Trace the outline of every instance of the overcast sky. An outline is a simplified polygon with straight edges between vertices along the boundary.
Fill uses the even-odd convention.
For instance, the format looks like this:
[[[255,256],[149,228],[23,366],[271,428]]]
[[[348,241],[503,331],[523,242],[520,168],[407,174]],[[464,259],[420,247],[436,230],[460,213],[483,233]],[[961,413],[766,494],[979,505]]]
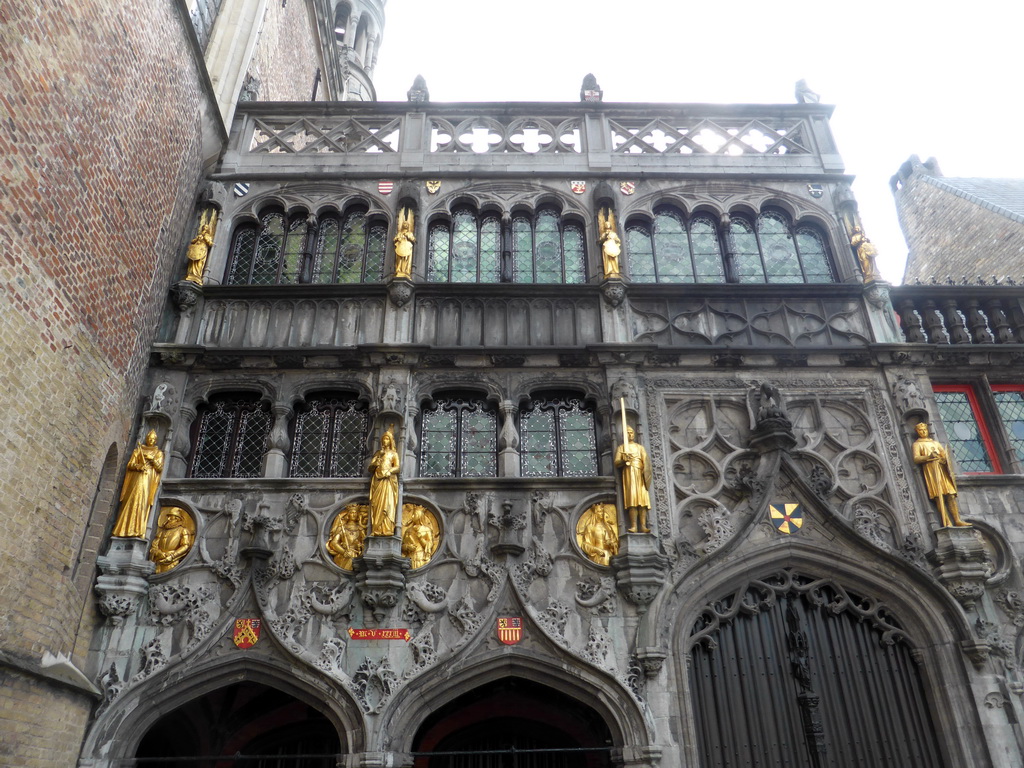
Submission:
[[[374,78],[380,101],[404,100],[416,73],[425,76],[433,101],[577,101],[583,74],[594,72],[608,101],[793,103],[794,82],[804,77],[825,103],[837,105],[831,124],[849,173],[857,176],[853,185],[867,233],[878,247],[883,276],[899,283],[907,251],[897,223],[888,180],[911,154],[936,157],[945,176],[1002,176],[1024,178],[1024,155],[1018,146],[1024,126],[1021,88],[1024,5],[1020,0],[975,0],[971,3],[863,0],[858,3],[800,0],[685,3],[677,0],[611,2],[607,0],[387,0],[387,20]]]

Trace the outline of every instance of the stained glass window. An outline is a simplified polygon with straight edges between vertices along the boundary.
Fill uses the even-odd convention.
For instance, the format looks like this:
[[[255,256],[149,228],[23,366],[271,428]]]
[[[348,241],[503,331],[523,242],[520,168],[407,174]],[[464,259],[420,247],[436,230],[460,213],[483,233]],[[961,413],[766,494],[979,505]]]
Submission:
[[[717,229],[711,217],[700,215],[695,217],[687,224],[677,210],[670,208],[656,210],[652,226],[633,222],[626,228],[626,247],[630,277],[634,282],[689,283],[697,282],[718,283],[726,281]]]
[[[991,446],[979,419],[977,406],[973,393],[969,387],[935,387],[935,400],[953,452],[957,471],[965,473],[990,473],[995,471],[992,459]]]
[[[1018,460],[1024,462],[1024,388],[1013,386],[993,386],[993,396],[1011,447]]]
[[[420,473],[422,477],[496,477],[497,415],[492,406],[482,400],[471,398],[451,397],[436,399],[432,407],[424,411],[421,424]]]
[[[374,282],[382,282],[387,230],[383,222],[371,221],[363,210],[353,210],[344,215],[324,214],[318,220],[301,215],[287,217],[279,211],[272,211],[263,215],[259,226],[248,224],[239,226],[233,238],[227,278],[227,284],[253,284],[258,285],[316,283],[320,284]]]
[[[269,407],[255,395],[241,394],[237,395],[224,395],[212,398],[208,407],[203,409],[195,425],[191,477],[258,477],[262,475],[262,465],[271,423]]]
[[[583,477],[596,476],[598,472],[594,410],[577,398],[552,397],[533,401],[520,415],[521,472],[524,477],[551,477],[560,476]]]
[[[367,413],[364,405],[354,398],[340,394],[324,393],[310,396],[305,406],[297,411],[294,423],[294,435],[290,471],[293,477],[356,477],[362,475],[367,425]]]
[[[804,226],[793,229],[785,215],[776,211],[766,211],[758,216],[755,224],[743,217],[733,217],[729,230],[735,278],[738,283],[830,283],[834,281],[823,235],[814,227]]]

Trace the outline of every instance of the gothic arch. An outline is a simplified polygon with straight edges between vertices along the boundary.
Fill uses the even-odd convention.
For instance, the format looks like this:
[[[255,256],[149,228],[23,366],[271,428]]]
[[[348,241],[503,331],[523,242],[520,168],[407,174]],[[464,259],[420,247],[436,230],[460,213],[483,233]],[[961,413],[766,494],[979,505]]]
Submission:
[[[247,682],[262,684],[291,696],[317,710],[335,727],[342,750],[359,753],[365,749],[365,728],[359,706],[341,686],[333,686],[333,690],[326,691],[324,676],[307,673],[301,666],[292,667],[270,659],[261,659],[240,652],[225,660],[221,657],[189,669],[187,676],[177,683],[169,682],[167,673],[180,665],[172,665],[131,688],[109,705],[96,719],[85,740],[81,754],[83,760],[126,760],[134,757],[143,738],[158,720],[181,706],[232,683]]]

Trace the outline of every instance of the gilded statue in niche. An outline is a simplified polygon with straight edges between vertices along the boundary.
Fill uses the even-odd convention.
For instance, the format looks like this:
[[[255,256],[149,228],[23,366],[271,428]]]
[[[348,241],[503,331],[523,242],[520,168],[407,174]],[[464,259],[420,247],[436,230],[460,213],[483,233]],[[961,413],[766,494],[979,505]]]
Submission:
[[[619,257],[621,253],[621,240],[617,232],[615,216],[611,208],[606,207],[599,210],[598,214],[599,232],[599,242],[601,249],[604,278],[620,277]]]
[[[624,431],[626,440],[616,449],[614,465],[621,470],[624,506],[626,510],[629,522],[628,532],[633,533],[639,532],[650,533],[647,523],[647,514],[650,508],[649,486],[652,480],[652,469],[645,448],[635,440],[635,431],[627,426]]]
[[[365,504],[350,504],[341,510],[333,521],[326,545],[326,549],[338,566],[347,570],[353,570],[353,560],[363,554],[368,525],[370,506]]]
[[[213,208],[205,210],[200,219],[200,224],[197,234],[190,242],[187,253],[188,262],[186,280],[201,285],[203,280],[203,275],[210,248],[213,244],[216,224],[217,211]]]
[[[914,427],[918,437],[914,442],[912,447],[913,461],[921,466],[928,495],[936,504],[940,513],[943,527],[968,527],[972,524],[961,520],[957,498],[958,491],[949,460],[948,449],[929,435],[927,423],[921,422]]]
[[[176,567],[189,552],[194,542],[196,526],[194,521],[187,511],[179,507],[162,507],[158,519],[158,527],[149,551],[149,559],[156,564],[156,573],[164,573]]]
[[[410,278],[412,273],[413,246],[415,242],[414,227],[414,213],[410,208],[405,207],[400,210],[397,225],[397,232],[394,239],[395,257],[395,278]]]
[[[143,443],[137,445],[129,458],[120,498],[119,514],[111,535],[120,538],[145,538],[149,517],[157,492],[164,463],[164,454],[157,445],[157,433],[150,429]]]
[[[402,511],[402,542],[401,551],[403,556],[410,559],[412,568],[417,569],[427,564],[437,550],[440,542],[440,530],[438,522],[432,512],[423,506],[412,504],[403,504]]]
[[[855,250],[862,272],[866,281],[874,279],[878,276],[876,262],[877,250],[864,233],[862,229],[859,225],[854,225],[850,241],[851,245]]]
[[[370,463],[371,478],[370,487],[370,501],[371,535],[378,536],[391,536],[395,534],[395,527],[398,501],[400,464],[393,433],[393,425],[381,437],[381,447],[374,455]]]
[[[609,565],[611,558],[618,554],[619,542],[616,505],[609,503],[597,503],[588,508],[581,516],[576,526],[577,543],[588,558],[600,565]]]

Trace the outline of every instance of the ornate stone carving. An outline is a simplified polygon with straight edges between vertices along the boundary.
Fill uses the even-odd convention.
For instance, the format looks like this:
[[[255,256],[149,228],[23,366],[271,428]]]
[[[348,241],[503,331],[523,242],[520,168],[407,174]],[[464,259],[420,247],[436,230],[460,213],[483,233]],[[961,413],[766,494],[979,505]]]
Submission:
[[[611,641],[606,630],[600,621],[595,620],[591,625],[586,646],[582,654],[585,659],[591,663],[602,668],[606,668],[608,655],[611,647]]]
[[[406,305],[412,298],[414,291],[414,287],[412,282],[405,278],[396,278],[388,282],[387,287],[388,295],[390,300],[395,306],[400,308]]]
[[[734,529],[729,510],[722,505],[706,508],[697,519],[707,537],[701,548],[706,555],[715,551],[725,544],[732,536]]]
[[[962,528],[949,527],[936,530],[937,546],[929,557],[938,565],[938,579],[964,608],[971,608],[984,592],[986,579],[992,574],[994,566],[980,536],[973,527]]]
[[[482,618],[473,607],[470,601],[468,594],[463,594],[457,603],[449,609],[449,619],[456,628],[462,634],[464,639],[473,634],[479,627],[482,622]]]
[[[419,633],[411,640],[410,645],[413,654],[414,668],[409,674],[413,674],[436,663],[438,657],[435,648],[431,625],[428,625],[423,627]]]
[[[616,572],[617,585],[627,600],[635,605],[643,611],[659,592],[664,582],[669,559],[659,548],[655,539],[646,535],[626,534],[621,542],[619,555],[612,559],[612,565]]]
[[[159,637],[154,639],[139,650],[140,662],[139,672],[133,677],[131,682],[134,684],[152,675],[167,663],[167,658],[164,654]]]
[[[854,507],[854,529],[862,536],[885,551],[890,552],[891,548],[885,532],[885,520],[882,514],[866,505],[861,504]]]
[[[318,657],[315,664],[318,668],[330,674],[336,675],[343,670],[343,662],[347,645],[343,639],[339,637],[333,637],[325,640],[322,646]]]
[[[356,690],[358,697],[366,712],[373,714],[377,714],[396,689],[400,678],[391,666],[389,659],[385,657],[378,661],[364,659],[353,677],[353,684]]]
[[[615,612],[617,607],[616,603],[615,580],[611,577],[603,577],[599,581],[590,579],[577,582],[575,599],[580,606],[591,609],[600,614],[611,614]]]
[[[569,606],[560,600],[555,600],[545,610],[538,613],[536,618],[541,627],[550,634],[560,639],[564,639],[565,631],[569,613]]]
[[[214,592],[207,587],[172,584],[164,584],[152,587],[149,594],[150,609],[150,620],[155,624],[170,626],[182,623],[186,626],[188,637],[184,650],[190,649],[209,633],[212,627],[212,618],[206,607],[215,597]]]
[[[625,299],[626,295],[626,290],[624,285],[621,280],[613,278],[605,281],[602,286],[602,293],[606,302],[613,307],[619,307]]]

